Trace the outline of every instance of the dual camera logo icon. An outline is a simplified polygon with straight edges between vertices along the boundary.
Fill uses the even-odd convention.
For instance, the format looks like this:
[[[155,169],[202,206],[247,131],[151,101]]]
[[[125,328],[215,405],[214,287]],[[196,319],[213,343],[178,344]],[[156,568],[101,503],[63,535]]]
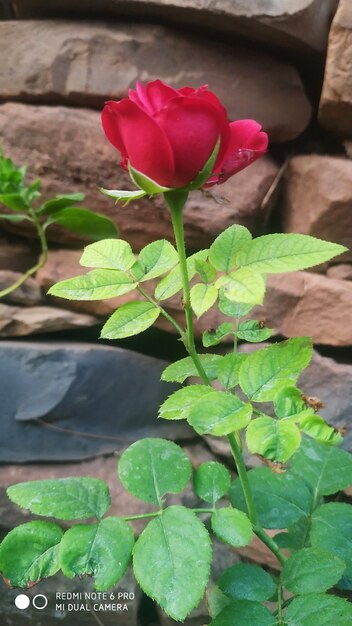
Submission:
[[[32,599],[32,603],[33,607],[39,610],[45,609],[48,603],[47,597],[42,594],[36,594]],[[30,598],[25,594],[19,594],[15,599],[15,604],[18,609],[23,610],[27,609],[31,602]]]

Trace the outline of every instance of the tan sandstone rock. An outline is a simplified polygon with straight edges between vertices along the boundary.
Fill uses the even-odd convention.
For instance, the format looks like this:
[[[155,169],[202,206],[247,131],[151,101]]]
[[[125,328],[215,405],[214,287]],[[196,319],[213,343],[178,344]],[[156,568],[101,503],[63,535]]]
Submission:
[[[327,273],[328,278],[332,278],[340,280],[347,280],[351,281],[352,279],[352,264],[338,264],[332,266],[328,268]]]
[[[70,311],[53,307],[43,306],[36,306],[22,307],[0,304],[0,337],[7,337],[24,336],[36,333],[44,333],[92,326],[98,323],[96,318],[90,315],[77,313]]]
[[[0,99],[51,104],[66,104],[101,108],[106,99],[118,99],[127,95],[128,88],[134,86],[136,80],[146,81],[159,78],[177,87],[186,85],[197,86],[207,83],[227,107],[230,119],[253,118],[262,124],[273,142],[289,141],[301,134],[309,122],[311,109],[298,72],[293,66],[264,51],[259,52],[220,41],[209,46],[209,38],[152,25],[59,21],[0,21],[0,39],[6,52],[0,67]]]
[[[248,39],[299,51],[312,50],[318,52],[325,50],[329,23],[339,0],[274,0],[265,3],[260,0],[196,0],[101,0],[53,0],[49,3],[44,0],[16,0],[17,16],[26,18],[37,17],[70,17],[73,13],[77,16],[120,18],[126,16],[149,19],[153,17],[159,20],[193,25],[200,29],[214,30],[234,36],[239,35]]]
[[[156,238],[172,237],[172,232],[170,216],[160,196],[154,200],[143,198],[124,207],[99,193],[97,187],[133,189],[131,179],[119,166],[119,154],[109,143],[102,132],[99,113],[85,109],[26,105],[15,103],[0,104],[0,135],[4,150],[18,164],[29,163],[29,177],[34,178],[38,176],[42,179],[42,187],[46,197],[65,192],[81,191],[86,193],[85,206],[108,215],[119,225],[122,237],[127,238],[134,248],[138,249]],[[216,235],[232,223],[241,223],[255,232],[260,231],[267,216],[267,211],[261,209],[261,203],[277,173],[278,167],[269,157],[265,156],[229,180],[214,192],[225,198],[220,205],[212,197],[196,192],[191,195],[185,211],[186,235],[188,246],[194,249],[209,245]],[[49,239],[69,243],[79,241],[79,236],[70,233],[66,230],[50,227],[47,232]],[[29,232],[21,230],[21,225],[16,225],[16,232]]]
[[[319,119],[322,126],[334,134],[344,138],[352,138],[352,3],[348,0],[340,0],[337,12],[333,21],[329,37],[328,51],[323,88],[320,102]]]
[[[351,216],[352,196],[352,160],[328,156],[310,155],[308,156],[298,156],[291,159],[285,173],[282,194],[282,213],[283,227],[286,232],[293,232],[306,234],[342,244],[351,250],[352,244],[352,220]],[[352,253],[348,252],[339,258],[347,259],[352,258]]]

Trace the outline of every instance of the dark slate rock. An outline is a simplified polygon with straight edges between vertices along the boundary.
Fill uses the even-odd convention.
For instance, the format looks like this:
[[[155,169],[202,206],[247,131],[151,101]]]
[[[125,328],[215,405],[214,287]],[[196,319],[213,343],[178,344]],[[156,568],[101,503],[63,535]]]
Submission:
[[[163,436],[171,438],[189,438],[193,432],[182,422],[168,422],[156,419],[159,406],[173,390],[174,386],[160,382],[160,375],[167,363],[163,361],[120,348],[85,344],[59,342],[55,343],[44,343],[4,341],[0,343],[0,393],[2,408],[2,436],[0,442],[0,463],[17,463],[39,461],[68,461],[84,459],[111,452],[143,436]]]

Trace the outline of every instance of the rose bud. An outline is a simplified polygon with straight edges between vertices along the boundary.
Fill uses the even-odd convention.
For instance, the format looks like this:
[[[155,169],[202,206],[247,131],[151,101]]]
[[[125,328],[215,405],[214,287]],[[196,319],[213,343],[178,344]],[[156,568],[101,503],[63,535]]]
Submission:
[[[196,89],[187,86],[177,90],[159,80],[155,80],[144,85],[137,81],[136,90],[130,89],[128,97],[118,101],[107,101],[102,113],[102,123],[107,139],[121,152],[121,165],[125,170],[130,166],[162,186],[169,188],[184,188],[195,180],[216,149],[218,150],[215,162],[207,178],[201,185],[207,187],[225,182],[229,177],[246,167],[265,153],[268,143],[268,137],[256,121],[247,119],[228,122],[227,111],[216,96],[205,86]]]

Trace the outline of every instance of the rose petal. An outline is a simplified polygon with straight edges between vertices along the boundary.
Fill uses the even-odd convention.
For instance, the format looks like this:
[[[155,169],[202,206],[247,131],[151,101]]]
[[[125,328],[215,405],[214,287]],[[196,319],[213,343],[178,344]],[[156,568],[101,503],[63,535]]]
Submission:
[[[181,96],[171,99],[166,106],[154,117],[167,135],[173,152],[175,165],[175,175],[173,181],[175,187],[185,186],[193,180],[205,164],[212,152],[220,135],[221,137],[221,153],[227,149],[229,129],[225,115],[205,99],[190,96],[186,97]]]
[[[260,124],[253,120],[239,120],[234,122],[230,123],[230,141],[225,155],[221,164],[217,167],[205,186],[211,186],[214,184],[220,184],[224,182],[231,176],[249,165],[259,158],[266,152],[268,144],[268,135],[260,129],[262,129]]]
[[[149,82],[145,87],[139,80],[136,84],[136,91],[129,89],[129,99],[131,100],[151,116],[152,116],[164,107],[169,100],[179,95],[177,90],[157,79],[157,80]]]
[[[174,177],[174,162],[172,150],[166,134],[155,121],[133,102],[127,99],[117,102],[111,101],[106,103],[102,115],[102,122],[105,134],[109,140],[121,153],[124,158],[128,160],[133,167],[157,182],[161,185],[169,186]]]

